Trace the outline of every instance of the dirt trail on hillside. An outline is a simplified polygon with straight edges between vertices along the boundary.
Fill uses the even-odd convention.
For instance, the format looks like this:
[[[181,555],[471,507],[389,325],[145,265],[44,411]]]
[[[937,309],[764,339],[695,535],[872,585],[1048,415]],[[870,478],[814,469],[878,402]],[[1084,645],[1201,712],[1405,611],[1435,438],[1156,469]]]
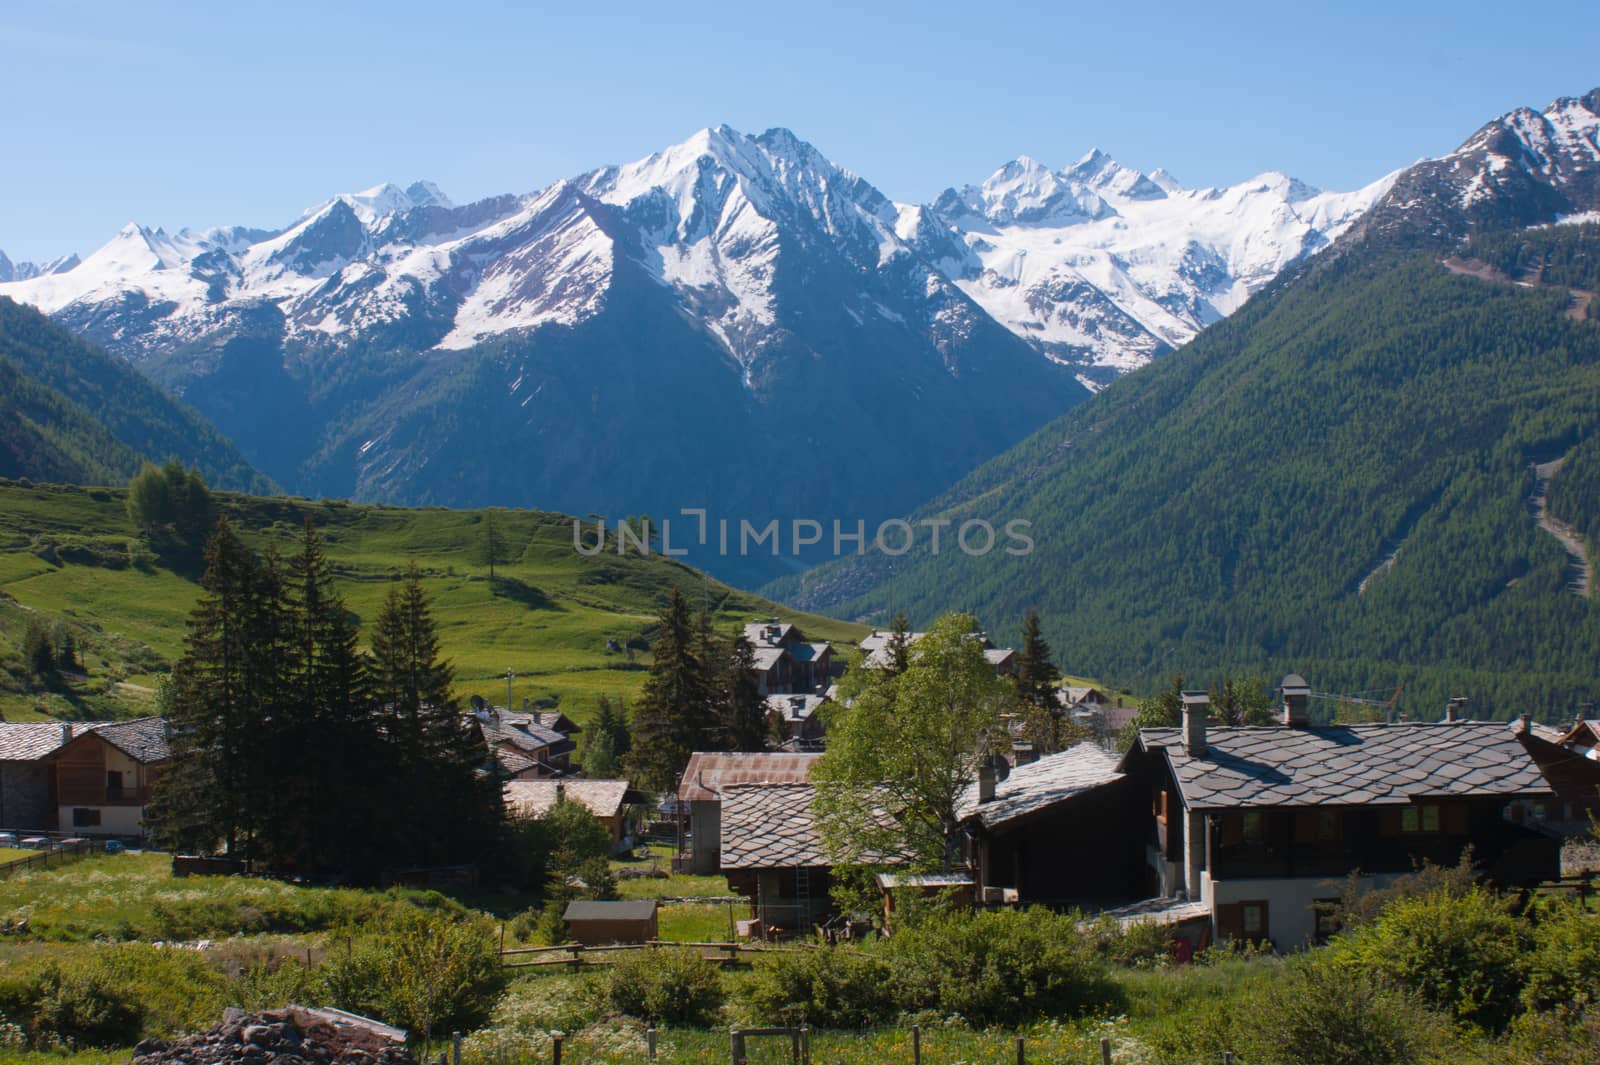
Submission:
[[[1564,313],[1568,318],[1581,321],[1586,320],[1591,303],[1597,295],[1592,291],[1545,284],[1538,281],[1517,279],[1481,260],[1450,257],[1439,262],[1450,273],[1472,277],[1489,282],[1508,284],[1526,288],[1562,288],[1569,293],[1570,301]]]
[[[1587,599],[1591,594],[1593,570],[1586,545],[1575,529],[1548,513],[1547,496],[1549,483],[1562,468],[1566,462],[1565,457],[1535,465],[1536,485],[1528,500],[1528,505],[1535,515],[1538,526],[1559,541],[1569,556],[1569,589]]]

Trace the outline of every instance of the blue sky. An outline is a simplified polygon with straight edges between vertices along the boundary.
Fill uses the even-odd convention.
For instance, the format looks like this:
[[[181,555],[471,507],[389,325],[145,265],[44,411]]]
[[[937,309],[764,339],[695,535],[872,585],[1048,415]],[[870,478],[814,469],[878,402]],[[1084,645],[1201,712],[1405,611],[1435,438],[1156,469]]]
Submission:
[[[458,202],[500,192],[529,190],[607,162],[629,161],[717,122],[752,132],[782,124],[899,200],[928,200],[947,185],[977,180],[1018,153],[1062,166],[1095,145],[1143,170],[1164,166],[1187,185],[1220,184],[1276,168],[1326,188],[1353,188],[1418,157],[1447,151],[1498,112],[1600,87],[1600,26],[1591,3],[1541,3],[1537,20],[1499,3],[1298,5],[991,3],[598,3],[346,2],[189,3],[38,0],[0,5],[0,76],[5,134],[0,139],[0,247],[17,260],[92,250],[129,220],[173,228],[225,224],[280,225],[337,191],[430,177]]]

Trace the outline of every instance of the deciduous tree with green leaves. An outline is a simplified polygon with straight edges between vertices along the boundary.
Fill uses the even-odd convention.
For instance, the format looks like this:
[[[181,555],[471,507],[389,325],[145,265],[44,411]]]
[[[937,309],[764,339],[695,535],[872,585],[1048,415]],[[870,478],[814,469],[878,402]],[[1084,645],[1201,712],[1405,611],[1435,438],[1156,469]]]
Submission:
[[[949,614],[939,619],[924,637],[909,648],[905,672],[867,669],[848,674],[842,700],[825,708],[829,745],[810,775],[818,790],[814,807],[823,841],[835,866],[868,865],[887,855],[905,855],[916,869],[948,869],[957,859],[959,801],[976,780],[980,762],[1008,740],[1002,716],[1013,708],[1016,694],[1010,683],[997,676],[985,656],[981,631],[971,614]]]

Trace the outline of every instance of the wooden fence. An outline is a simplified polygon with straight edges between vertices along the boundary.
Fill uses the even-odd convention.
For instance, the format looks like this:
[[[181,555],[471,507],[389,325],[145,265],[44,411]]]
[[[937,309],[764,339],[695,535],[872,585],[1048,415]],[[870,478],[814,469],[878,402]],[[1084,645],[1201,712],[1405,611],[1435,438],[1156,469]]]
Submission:
[[[0,864],[0,882],[27,870],[39,869],[72,861],[84,856],[102,851],[104,847],[103,841],[88,839],[52,840],[50,846],[26,857]]]
[[[603,956],[619,952],[655,951],[662,948],[699,950],[705,958],[725,966],[738,964],[744,955],[803,949],[799,946],[762,945],[726,942],[649,940],[643,942],[596,945],[564,944],[555,946],[510,948],[499,950],[502,963],[506,968],[567,967],[574,970],[586,966],[614,964],[616,959]],[[528,958],[532,960],[511,961],[507,958]]]

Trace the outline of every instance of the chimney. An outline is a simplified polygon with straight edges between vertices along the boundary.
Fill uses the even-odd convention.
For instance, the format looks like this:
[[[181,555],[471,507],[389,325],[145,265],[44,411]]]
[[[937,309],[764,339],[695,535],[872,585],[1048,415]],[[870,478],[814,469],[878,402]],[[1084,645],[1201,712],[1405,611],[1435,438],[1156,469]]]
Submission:
[[[1458,697],[1448,699],[1444,720],[1447,724],[1465,720],[1462,710],[1468,700],[1464,697]]]
[[[1310,690],[1308,682],[1298,674],[1289,674],[1284,677],[1281,683],[1282,700],[1282,724],[1286,727],[1302,728],[1309,726],[1309,704]]]
[[[1209,695],[1203,691],[1183,691],[1181,695],[1183,717],[1182,721],[1184,744],[1187,751],[1191,757],[1203,757],[1207,750],[1207,722],[1209,715]]]
[[[1527,734],[1531,732],[1531,716],[1527,713],[1522,713],[1519,718],[1519,732],[1522,734]]]
[[[63,722],[60,726],[61,744],[64,745],[71,741],[72,737],[72,728],[69,723]]]
[[[979,768],[977,780],[978,788],[978,802],[983,803],[994,801],[996,792],[996,774],[994,765],[986,758]]]

